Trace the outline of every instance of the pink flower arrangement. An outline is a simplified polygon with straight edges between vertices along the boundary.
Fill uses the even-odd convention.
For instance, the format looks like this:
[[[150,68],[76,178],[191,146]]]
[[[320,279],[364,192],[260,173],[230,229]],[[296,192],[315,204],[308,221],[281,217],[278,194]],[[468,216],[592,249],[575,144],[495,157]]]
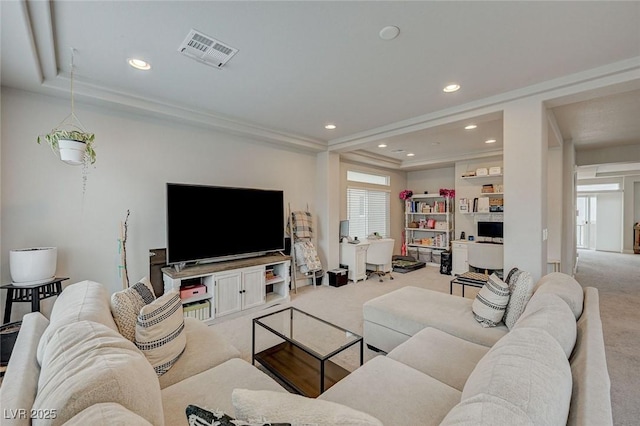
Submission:
[[[411,190],[404,190],[400,192],[399,197],[400,199],[405,200],[406,200],[412,197],[413,195],[413,191]]]
[[[440,196],[442,196],[448,198],[455,198],[455,189],[440,189],[439,192]]]

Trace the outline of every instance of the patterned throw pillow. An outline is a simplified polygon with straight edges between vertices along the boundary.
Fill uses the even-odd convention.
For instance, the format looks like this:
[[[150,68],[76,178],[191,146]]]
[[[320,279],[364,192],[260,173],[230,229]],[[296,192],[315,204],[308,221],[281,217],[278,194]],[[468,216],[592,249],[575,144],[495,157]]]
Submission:
[[[236,420],[220,410],[212,410],[204,409],[194,405],[188,405],[185,411],[189,425],[206,425],[229,426],[263,426],[265,423],[254,424],[246,423],[242,421]],[[266,425],[275,426],[291,426],[291,423],[269,423]]]
[[[184,319],[181,299],[177,290],[171,290],[151,303],[142,307],[139,314],[135,329],[135,345],[140,349],[159,376],[167,372],[180,357],[186,346],[186,333],[184,329]]]
[[[511,330],[520,316],[524,311],[527,304],[533,293],[535,283],[530,273],[520,270],[517,268],[513,268],[509,273],[506,280],[511,294],[504,316],[504,324]]]
[[[508,303],[510,298],[509,286],[505,283],[494,273],[489,278],[487,282],[478,293],[472,304],[472,309],[475,319],[484,327],[496,327],[502,320]]]
[[[127,289],[112,294],[111,299],[111,312],[120,333],[130,341],[134,341],[135,335],[135,330],[137,318],[141,308],[145,305],[152,302],[156,299],[151,282],[148,277],[145,277]]]

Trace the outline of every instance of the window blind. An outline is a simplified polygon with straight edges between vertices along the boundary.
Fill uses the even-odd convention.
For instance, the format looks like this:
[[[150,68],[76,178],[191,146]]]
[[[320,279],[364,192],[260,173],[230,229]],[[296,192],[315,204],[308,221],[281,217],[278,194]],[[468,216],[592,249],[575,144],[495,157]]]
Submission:
[[[383,191],[349,187],[347,190],[347,214],[349,222],[349,236],[363,239],[376,232],[383,237],[389,236],[389,191]]]

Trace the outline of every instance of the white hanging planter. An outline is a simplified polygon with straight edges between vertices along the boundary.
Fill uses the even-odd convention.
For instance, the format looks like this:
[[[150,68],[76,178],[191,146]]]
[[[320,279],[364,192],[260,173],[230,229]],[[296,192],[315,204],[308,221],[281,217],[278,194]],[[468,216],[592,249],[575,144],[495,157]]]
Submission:
[[[65,139],[61,139],[57,141],[60,154],[60,159],[67,164],[72,165],[79,165],[83,164],[85,159],[86,143],[80,141]]]
[[[21,286],[46,282],[54,278],[55,276],[57,260],[57,247],[37,247],[35,248],[30,248],[10,250],[10,273],[14,285]]]

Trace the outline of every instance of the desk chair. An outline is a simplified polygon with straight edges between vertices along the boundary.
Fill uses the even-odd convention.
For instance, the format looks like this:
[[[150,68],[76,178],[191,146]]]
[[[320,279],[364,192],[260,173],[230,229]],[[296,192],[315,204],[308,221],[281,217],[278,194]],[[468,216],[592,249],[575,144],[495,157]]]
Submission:
[[[478,269],[486,275],[489,275],[489,271],[501,270],[504,268],[503,263],[503,253],[504,247],[502,244],[480,243],[474,243],[472,244],[468,244],[468,262],[469,266]]]
[[[366,263],[368,268],[372,267],[375,269],[367,271],[367,279],[372,275],[377,275],[380,282],[383,282],[383,277],[388,274],[390,279],[394,279],[391,273],[391,267],[394,244],[394,240],[389,238],[383,238],[385,239],[371,240],[367,240],[370,244],[366,254]]]
[[[503,244],[478,243],[467,244],[468,262],[470,268],[479,269],[481,272],[472,271],[463,273],[450,281],[450,294],[453,294],[453,284],[458,284],[462,286],[462,297],[464,297],[464,292],[465,286],[470,286],[480,288],[484,286],[488,280],[490,271],[502,270],[504,268],[503,263]]]

